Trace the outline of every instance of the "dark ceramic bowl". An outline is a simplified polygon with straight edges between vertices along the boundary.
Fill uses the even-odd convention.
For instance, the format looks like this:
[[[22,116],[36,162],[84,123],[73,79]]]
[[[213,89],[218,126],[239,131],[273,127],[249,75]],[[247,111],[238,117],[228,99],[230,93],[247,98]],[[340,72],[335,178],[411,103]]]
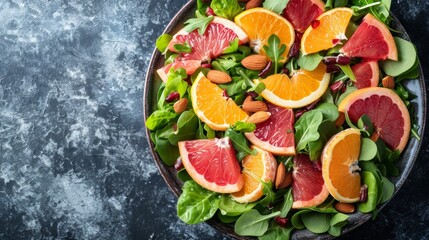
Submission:
[[[144,116],[145,120],[156,108],[156,93],[162,81],[155,71],[163,66],[164,59],[160,52],[155,49],[152,56],[147,72],[144,91]],[[415,113],[417,117],[417,122],[420,127],[420,136],[424,135],[426,112],[426,96],[424,79],[421,65],[419,65],[420,71],[420,79],[407,81],[404,85],[416,96],[412,103],[415,107]],[[391,179],[396,186],[395,193],[399,190],[410,172],[418,155],[419,150],[421,145],[421,141],[411,138],[397,165],[400,173],[398,177]],[[183,182],[177,177],[175,168],[165,165],[154,150],[154,145],[150,140],[149,143],[154,160],[167,184],[177,197],[181,194],[181,189]],[[173,34],[182,28],[185,20],[192,17],[196,9],[196,1],[189,1],[173,18],[166,28],[164,33]],[[344,227],[342,232],[347,233],[359,226],[371,218],[372,214],[355,213],[350,215],[349,220],[349,224]],[[239,239],[246,239],[246,238],[236,235],[232,225],[225,224],[215,220],[209,220],[208,223],[216,229],[228,236]],[[307,230],[299,230],[293,232],[292,239],[312,239],[316,238],[323,239],[328,239],[333,237],[327,234],[321,235],[316,235]],[[401,33],[400,37],[411,40],[403,27],[393,15],[393,21],[392,26]],[[146,129],[147,139],[150,139],[148,129]],[[379,209],[383,208],[387,203],[379,206]]]

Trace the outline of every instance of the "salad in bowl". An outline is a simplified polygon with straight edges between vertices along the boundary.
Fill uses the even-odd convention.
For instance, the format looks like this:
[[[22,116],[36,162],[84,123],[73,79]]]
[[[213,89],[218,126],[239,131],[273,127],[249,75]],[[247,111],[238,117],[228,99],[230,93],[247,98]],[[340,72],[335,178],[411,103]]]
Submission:
[[[416,91],[420,97],[424,91],[412,84],[421,72],[416,50],[404,31],[390,15],[390,1],[354,0],[253,0],[247,1],[229,0],[191,1],[184,10],[192,13],[183,25],[167,31],[157,39],[155,53],[150,68],[145,88],[147,105],[145,122],[157,162],[164,177],[179,197],[177,204],[177,216],[187,224],[207,222],[235,237],[257,237],[261,239],[288,239],[292,237],[338,236],[367,220],[391,199],[408,173],[417,154],[423,120],[416,116],[423,111],[424,100],[413,97]]]

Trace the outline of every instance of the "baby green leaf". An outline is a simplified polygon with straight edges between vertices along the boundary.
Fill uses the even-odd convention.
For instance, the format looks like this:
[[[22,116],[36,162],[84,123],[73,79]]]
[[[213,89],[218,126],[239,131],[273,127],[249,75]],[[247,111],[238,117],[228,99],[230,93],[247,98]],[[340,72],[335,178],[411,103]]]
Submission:
[[[252,132],[256,129],[256,125],[254,123],[238,121],[232,126],[232,129],[238,132]]]
[[[269,219],[273,218],[279,215],[281,211],[274,212],[270,214],[266,215],[261,215],[256,209],[251,209],[251,210],[242,214],[238,219],[235,224],[234,230],[238,234],[242,236],[261,236],[267,231],[269,224]]]
[[[310,111],[303,114],[295,124],[295,139],[297,143],[297,147],[296,148],[298,152],[304,150],[309,142],[318,140],[320,136],[318,132],[318,126],[322,123],[323,119],[323,114],[319,111]]]
[[[256,150],[251,150],[249,147],[247,140],[244,136],[243,133],[234,131],[233,129],[228,129],[225,133],[224,137],[229,137],[231,140],[235,150],[239,152],[242,152],[246,154],[244,155],[252,154],[252,155],[256,154]]]
[[[263,47],[265,51],[269,58],[273,61],[274,65],[274,73],[277,73],[278,66],[278,62],[282,59],[282,55],[285,51],[286,50],[286,46],[285,44],[281,44],[281,42],[279,38],[276,34],[272,34],[268,39],[268,46]]]
[[[302,53],[301,51],[297,62],[297,63],[300,67],[306,70],[311,71],[312,71],[319,65],[323,58],[319,53],[317,53],[306,55],[302,55]]]
[[[343,227],[348,224],[347,218],[348,220],[348,215],[342,213],[338,213],[334,215],[333,215],[330,222],[331,227],[330,227],[328,232],[333,236],[340,236],[342,227]]]
[[[323,115],[323,119],[330,121],[335,121],[338,119],[339,113],[338,109],[336,105],[331,103],[326,103],[326,102],[318,105],[315,109],[315,110],[320,111]]]
[[[198,12],[202,15],[205,15],[206,13],[206,11],[209,6],[209,4],[202,0],[197,0],[197,8]]]
[[[213,10],[216,15],[225,18],[232,20],[234,19],[234,17],[243,11],[237,0],[212,0],[210,6]]]
[[[331,218],[329,214],[314,212],[309,212],[301,215],[301,218],[303,223],[307,229],[314,233],[318,234],[323,233],[329,230],[330,226],[330,218]]]
[[[188,224],[194,224],[198,223],[203,222],[213,217],[218,209],[219,201],[220,201],[218,196],[219,194],[205,189],[198,185],[194,180],[184,182],[183,191],[178,200],[177,207],[177,213],[180,219],[184,222]]]
[[[340,64],[336,65],[339,66],[343,72],[344,74],[354,82],[356,81],[356,78],[350,66],[351,65],[338,65]]]
[[[410,42],[398,37],[394,37],[398,52],[398,61],[388,60],[380,62],[382,68],[386,74],[395,77],[401,74],[406,72],[411,69],[417,60],[417,55],[415,46]]]
[[[258,237],[259,240],[286,240],[290,239],[290,236],[291,232],[294,228],[291,226],[285,227],[281,227],[277,225],[272,225],[268,230],[263,236]]]
[[[185,168],[183,168],[177,172],[177,174],[178,178],[182,180],[184,182],[191,180],[192,180],[192,178],[188,173]]]
[[[359,119],[357,123],[357,127],[367,135],[367,137],[370,137],[372,135],[373,131],[373,125],[371,120],[368,115],[364,114],[359,118]]]
[[[281,14],[285,8],[289,0],[265,0],[263,4],[263,8],[269,9],[270,10],[276,13]]]
[[[219,209],[221,210],[221,214],[223,215],[230,216],[238,216],[252,209],[256,204],[257,203],[249,203],[245,204],[243,203],[239,203],[235,201],[228,195],[222,195],[222,196],[219,203]]]
[[[284,194],[284,199],[283,204],[282,204],[280,209],[281,213],[279,216],[283,218],[285,218],[289,212],[292,206],[293,202],[292,190],[290,187],[289,189],[285,195]]]
[[[378,200],[378,195],[379,193],[377,180],[373,173],[372,173],[368,171],[362,171],[361,176],[363,181],[362,181],[368,188],[368,197],[366,202],[362,202],[358,204],[359,211],[364,213],[368,213],[374,210],[375,210]]]
[[[239,40],[240,39],[236,38],[234,40],[230,42],[230,46],[226,48],[223,52],[223,54],[226,54],[233,53],[237,52],[239,44]]]
[[[293,215],[291,219],[291,223],[295,228],[300,229],[304,229],[305,227],[304,223],[302,221],[301,216],[306,213],[310,213],[311,211],[312,210],[305,209],[297,212]]]
[[[238,216],[233,216],[223,215],[220,210],[219,212],[218,210],[217,215],[217,216],[222,223],[228,223],[226,224],[236,222],[236,220],[240,217]]]
[[[196,29],[198,29],[199,34],[202,35],[204,34],[208,26],[214,18],[215,17],[211,16],[206,17],[202,15],[199,11],[196,11],[196,14],[197,18],[192,18],[186,21],[185,24],[184,30],[187,32],[191,32],[195,30]]]
[[[382,196],[380,202],[381,203],[388,202],[386,201],[390,200],[393,195],[395,189],[395,185],[385,177],[383,176],[381,177],[382,181],[382,186],[383,184],[382,191]]]
[[[176,117],[176,114],[169,109],[161,109],[153,112],[148,118],[145,123],[147,128],[153,131],[162,128]]]
[[[186,42],[182,43],[184,44],[174,44],[173,47],[176,52],[183,53],[188,53],[192,52],[192,47]]]
[[[170,42],[172,38],[173,37],[169,34],[162,34],[161,37],[160,35],[156,41],[156,46],[158,50],[162,53],[164,53],[167,48],[167,47]]]
[[[360,161],[368,161],[374,159],[377,153],[377,146],[371,139],[367,138],[362,138],[361,142],[361,146],[359,158]]]
[[[194,110],[187,110],[182,113],[179,118],[177,122],[177,130],[168,137],[169,142],[173,145],[177,146],[178,141],[189,140],[193,139],[195,135],[195,133],[198,128],[198,118],[193,111]]]

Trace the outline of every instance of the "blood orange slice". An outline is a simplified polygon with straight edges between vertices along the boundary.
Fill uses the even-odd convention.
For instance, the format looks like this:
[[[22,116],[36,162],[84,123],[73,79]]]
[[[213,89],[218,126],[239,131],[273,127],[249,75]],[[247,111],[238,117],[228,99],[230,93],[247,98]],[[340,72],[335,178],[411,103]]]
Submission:
[[[322,176],[322,172],[316,168],[316,162],[311,161],[307,155],[299,154],[294,157],[294,165],[292,173],[293,182],[292,183],[293,203],[292,208],[296,209],[316,206],[324,202],[329,195],[329,193],[326,187]]]
[[[379,82],[379,72],[380,74],[379,66],[377,61],[368,61],[370,62],[365,62],[359,63],[351,67],[352,70],[356,78],[355,86],[359,89],[369,87],[377,87]]]
[[[362,23],[361,23],[347,43],[339,50],[347,56],[354,57],[360,57],[365,59],[376,60],[385,60],[386,58],[394,60],[398,60],[397,50],[395,42],[391,33],[386,25],[385,25],[372,15],[368,13],[363,19]]]
[[[229,138],[216,139],[208,139],[185,141],[178,142],[178,145],[183,164],[189,174],[198,184],[207,189],[215,192],[224,193],[230,193],[239,191],[243,187],[244,181],[240,171],[240,167],[233,148]]]
[[[323,13],[325,3],[320,0],[290,0],[287,5],[283,12],[283,16],[289,21],[290,21],[296,31],[303,33],[310,25],[313,20]]]
[[[157,70],[158,75],[159,75],[162,80],[162,81],[167,82],[168,74],[171,68],[175,69],[176,70],[180,68],[184,68],[186,71],[187,75],[192,75],[201,65],[201,61],[197,60],[183,60],[181,61],[176,61],[172,63],[168,64],[161,68]]]
[[[338,108],[341,112],[347,113],[352,122],[356,123],[360,117],[364,114],[368,115],[374,126],[375,131],[382,140],[392,149],[402,151],[405,147],[408,141],[410,132],[410,116],[407,108],[399,96],[393,91],[389,89],[380,87],[371,87],[357,90],[346,97],[340,104]]]
[[[179,60],[199,60],[203,62],[210,62],[214,58],[220,56],[225,49],[230,46],[230,43],[238,37],[240,45],[248,42],[248,37],[246,33],[233,22],[227,19],[218,17],[214,17],[213,21],[208,26],[204,34],[200,35],[197,30],[188,33],[183,29],[174,35],[167,48],[172,52],[176,52],[174,48],[174,44],[181,44],[188,43],[193,50],[189,53],[180,53]]]
[[[358,129],[350,128],[340,132],[332,137],[325,146],[322,155],[322,168],[323,178],[330,194],[338,201],[349,203],[358,201],[360,192],[361,183],[360,176],[357,170],[360,170],[358,164],[358,159],[360,152],[360,147],[361,143],[360,132]]]
[[[266,182],[274,182],[277,167],[277,163],[275,159],[272,154],[266,151],[256,147],[252,145],[252,149],[255,149],[259,152],[255,155],[247,155],[242,162],[242,166],[243,168],[242,173],[244,181],[244,185],[242,189],[238,192],[232,193],[232,199],[238,202],[242,203],[246,203],[253,202],[257,200],[262,197],[263,193],[263,185],[261,181]]]
[[[266,110],[272,114],[269,119],[261,123],[256,124],[256,130],[250,133],[245,133],[245,135],[250,142],[255,145],[274,154],[279,155],[295,155],[294,130],[293,131],[294,115],[293,110],[291,109],[284,108],[268,103],[268,110]]]

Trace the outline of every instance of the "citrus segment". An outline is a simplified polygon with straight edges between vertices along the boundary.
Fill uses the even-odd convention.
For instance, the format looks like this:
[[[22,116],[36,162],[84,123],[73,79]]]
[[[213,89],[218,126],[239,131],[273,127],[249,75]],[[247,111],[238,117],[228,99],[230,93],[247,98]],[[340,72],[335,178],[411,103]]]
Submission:
[[[263,46],[268,44],[268,39],[272,34],[276,34],[279,38],[281,43],[286,45],[286,51],[282,54],[283,60],[287,60],[287,55],[295,39],[295,35],[293,27],[290,22],[281,16],[269,10],[262,8],[253,8],[248,10],[244,11],[235,17],[235,23],[245,31],[249,37],[250,45],[255,52],[266,55]]]
[[[187,141],[182,141],[178,143],[181,159],[186,170],[192,178],[194,180],[203,187],[214,192],[225,193],[238,192],[243,186],[243,178],[240,172],[240,167],[233,148],[229,138],[228,137],[220,139],[206,139]]]
[[[372,87],[370,88],[364,88],[351,93],[339,105],[339,111],[347,113],[352,122],[356,123],[360,117],[364,114],[368,115],[372,122],[374,127],[374,129],[381,139],[392,149],[402,151],[405,147],[408,141],[410,132],[410,116],[407,108],[399,96],[392,90],[381,87]]]
[[[310,160],[310,159],[307,155],[299,154],[294,157],[294,165],[292,175],[293,180],[292,184],[293,202],[292,208],[296,209],[316,206],[324,202],[329,195],[329,193],[326,187],[322,176],[322,172],[315,166],[316,163]]]
[[[290,0],[287,5],[283,12],[283,16],[292,24],[295,30],[302,33],[308,28],[313,20],[323,13],[325,3],[320,0]]]
[[[264,83],[266,88],[262,91],[261,96],[268,101],[276,105],[287,108],[299,108],[308,105],[321,97],[328,87],[330,80],[330,74],[326,72],[326,67],[324,64],[320,63],[316,69],[312,71],[308,71],[304,69],[301,69],[292,74],[294,75],[290,78],[285,74],[277,74],[271,75],[265,79],[254,81]]]
[[[253,202],[257,200],[262,197],[263,193],[263,185],[261,181],[268,183],[274,181],[277,167],[277,163],[272,154],[262,149],[253,146],[252,149],[256,149],[258,153],[255,155],[247,155],[242,162],[242,166],[243,168],[242,173],[244,181],[244,187],[239,191],[231,194],[233,199],[238,202],[242,203],[246,203]]]
[[[230,125],[235,123],[238,121],[244,121],[249,117],[231,98],[223,97],[223,90],[215,84],[211,82],[205,77],[203,73],[199,73],[191,88],[191,92],[192,104],[194,111],[199,118],[211,128],[215,130],[224,131],[229,128]]]
[[[261,123],[256,124],[256,128],[253,132],[245,133],[246,138],[253,144],[258,147],[277,155],[295,155],[294,130],[293,126],[294,122],[294,114],[292,109],[283,108],[272,104],[268,103],[268,110],[266,110],[272,114],[269,119]]]
[[[359,89],[369,87],[377,87],[379,82],[379,77],[380,73],[379,66],[377,61],[368,61],[370,62],[365,62],[359,63],[351,67],[352,70],[356,78],[356,82],[353,84]]]
[[[302,37],[301,44],[301,50],[304,55],[310,54],[318,52],[322,50],[326,50],[333,47],[338,44],[340,44],[342,40],[346,39],[345,33],[348,24],[353,14],[353,10],[349,8],[346,8],[335,8],[326,12],[322,14],[317,18],[311,22],[311,24],[304,33]]]
[[[248,39],[247,35],[233,22],[227,19],[218,17],[214,17],[213,21],[208,26],[204,34],[200,35],[197,30],[188,33],[183,29],[174,35],[168,46],[168,49],[173,52],[177,52],[174,48],[174,44],[182,44],[187,43],[193,50],[189,53],[180,53],[179,60],[199,60],[203,62],[209,62],[213,59],[221,55],[224,50],[230,46],[230,42],[234,41],[237,37],[239,40],[239,44],[247,43]]]
[[[184,68],[186,70],[186,74],[188,75],[192,75],[201,65],[201,61],[197,60],[185,60],[181,61],[176,61],[172,63],[168,64],[161,68],[157,70],[158,75],[159,75],[162,80],[162,81],[167,82],[168,74],[171,68],[175,69],[176,70],[180,68]]]
[[[385,25],[372,15],[368,13],[363,19],[361,23],[347,43],[339,51],[350,57],[360,57],[365,59],[376,60],[385,60],[386,58],[394,60],[398,60],[397,50],[395,42],[391,33],[386,25]]]
[[[358,160],[360,152],[361,139],[359,129],[350,128],[340,132],[332,137],[325,146],[322,155],[322,168],[323,178],[330,194],[338,201],[347,203],[356,202],[359,200],[360,189],[361,185],[360,180],[360,176],[357,170],[360,170],[358,164]]]

